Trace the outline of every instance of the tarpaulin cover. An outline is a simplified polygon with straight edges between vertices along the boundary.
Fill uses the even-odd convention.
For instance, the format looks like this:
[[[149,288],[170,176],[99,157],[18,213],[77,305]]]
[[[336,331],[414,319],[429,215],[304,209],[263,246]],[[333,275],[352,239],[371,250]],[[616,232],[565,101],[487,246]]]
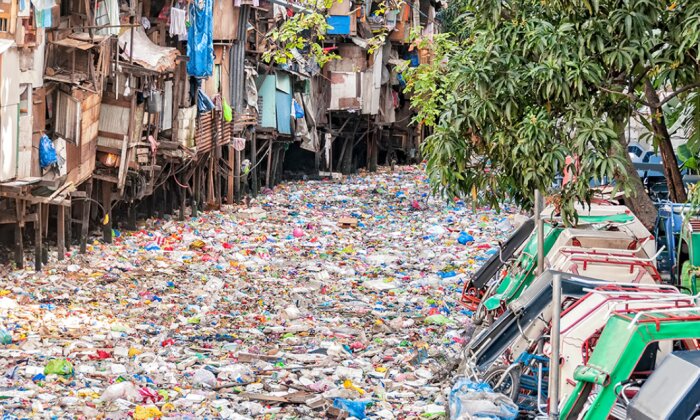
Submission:
[[[180,54],[176,48],[166,47],[162,47],[152,42],[141,26],[133,30],[133,62],[147,69],[162,72],[171,71],[175,69],[177,56]],[[132,38],[130,30],[125,30],[119,37],[119,44],[125,51],[120,55],[124,60],[128,60],[132,58],[130,54],[132,50],[131,45]]]
[[[190,13],[191,25],[188,31],[187,53],[189,60],[187,67],[188,74],[192,76],[204,78],[211,76],[213,72],[213,62],[214,58],[213,45],[213,19],[212,15],[213,9],[212,0],[197,0],[190,5]]]
[[[334,16],[327,16],[327,24],[332,27],[328,29],[327,34],[332,35],[349,35],[351,31],[350,28],[351,20],[350,16],[345,16],[338,15]]]

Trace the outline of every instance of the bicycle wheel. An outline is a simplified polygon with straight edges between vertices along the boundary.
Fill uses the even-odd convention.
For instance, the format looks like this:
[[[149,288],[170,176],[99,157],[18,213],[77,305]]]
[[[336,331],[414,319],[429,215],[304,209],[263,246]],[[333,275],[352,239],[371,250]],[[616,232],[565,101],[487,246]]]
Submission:
[[[483,380],[492,387],[494,391],[505,395],[516,403],[520,392],[520,387],[521,367],[515,367],[509,370],[509,366],[498,364],[493,364],[487,371],[484,376]]]

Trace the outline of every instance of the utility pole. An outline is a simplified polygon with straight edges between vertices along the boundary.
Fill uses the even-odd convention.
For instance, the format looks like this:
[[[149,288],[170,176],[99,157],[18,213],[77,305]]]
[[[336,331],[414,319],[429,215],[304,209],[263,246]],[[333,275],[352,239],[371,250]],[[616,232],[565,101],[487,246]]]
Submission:
[[[541,216],[543,209],[543,200],[539,189],[535,190],[534,207],[537,237],[537,264],[536,275],[541,275],[544,270],[544,225]]]
[[[559,415],[558,409],[559,399],[560,373],[560,367],[559,363],[560,355],[560,325],[562,297],[561,296],[561,273],[554,272],[552,282],[552,306],[553,304],[550,336],[551,350],[551,357],[549,367],[549,416],[549,420],[559,420]]]

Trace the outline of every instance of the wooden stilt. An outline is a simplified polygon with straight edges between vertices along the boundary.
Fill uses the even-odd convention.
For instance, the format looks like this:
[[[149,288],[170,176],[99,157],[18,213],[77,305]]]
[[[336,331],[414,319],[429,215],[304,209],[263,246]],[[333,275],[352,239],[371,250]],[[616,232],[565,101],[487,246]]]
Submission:
[[[251,168],[253,168],[251,172],[251,193],[253,197],[257,197],[258,193],[258,179],[257,156],[257,137],[255,131],[249,135],[251,135]]]
[[[315,159],[314,163],[315,175],[319,175],[318,174],[320,170],[321,152],[321,150],[315,152]]]
[[[48,236],[48,232],[49,210],[49,204],[42,204],[42,213],[41,213],[43,218],[42,221],[42,233],[43,237],[44,237]]]
[[[169,190],[169,186],[167,182],[162,186],[162,190],[163,198],[161,202],[161,212],[160,217],[165,219],[165,215],[168,214],[169,207],[168,203],[171,197],[170,198]]]
[[[175,179],[168,181],[168,183],[170,190],[169,198],[168,203],[168,214],[175,215],[175,210],[179,205],[180,201],[180,197],[182,193],[179,187],[175,181]]]
[[[267,148],[268,146],[267,157],[266,178],[265,180],[267,189],[268,188],[272,188],[271,176],[273,147],[272,149],[273,144],[272,139],[269,139],[267,143],[268,143]]]
[[[286,151],[284,147],[280,147],[279,157],[278,160],[277,175],[274,181],[276,183],[274,184],[281,183],[283,174],[283,170],[284,160],[286,155]]]
[[[228,154],[227,158],[230,169],[228,172],[227,181],[227,201],[229,205],[233,204],[235,199],[234,186],[234,165],[235,167],[234,159],[235,161],[234,154],[234,149],[232,145],[228,145]]]
[[[149,219],[154,217],[155,210],[154,209],[155,199],[157,192],[158,191],[153,191],[153,194],[148,197],[147,202],[147,218]]]
[[[373,131],[371,139],[371,144],[372,152],[371,157],[369,161],[369,168],[370,172],[377,172],[377,161],[379,158],[379,149],[377,146],[378,144],[377,133]]]
[[[23,231],[22,227],[20,227],[19,223],[15,223],[15,234],[14,232],[15,239],[15,248],[14,252],[15,260],[16,267],[23,270],[24,266],[23,237],[22,239]]]
[[[221,179],[219,167],[222,152],[218,139],[223,139],[223,118],[219,115],[215,120],[217,123],[216,145],[214,149],[212,163],[214,196],[216,209],[220,209],[222,202],[222,196]]]
[[[112,243],[112,213],[111,209],[112,201],[112,184],[106,181],[102,181],[101,185],[102,191],[102,205],[104,209],[105,215],[103,216],[107,218],[107,224],[104,219],[101,221],[103,229],[103,238],[104,242],[108,244]]]
[[[17,269],[24,269],[24,255],[23,238],[24,218],[24,214],[25,202],[22,200],[16,200],[16,206],[17,222],[15,226],[15,261]]]
[[[90,180],[86,181],[86,191],[85,189],[86,196],[83,202],[82,208],[81,223],[80,246],[80,253],[85,255],[86,251],[89,230],[90,208],[91,204],[92,190],[93,186],[91,178]]]
[[[200,180],[199,177],[199,169],[195,169],[194,176],[194,185],[192,193],[192,217],[198,217],[198,196]]]
[[[215,168],[213,153],[210,157],[208,165],[206,185],[207,193],[206,198],[206,202],[209,208],[214,207],[216,202],[215,183],[214,166]]]
[[[43,206],[39,203],[36,207],[36,218],[34,223],[35,237],[35,271],[41,271],[42,267],[42,263],[43,257],[42,252],[42,238]]]
[[[180,187],[180,196],[179,217],[179,221],[185,221],[185,213],[187,194],[187,188]],[[186,174],[182,174],[180,183],[183,185],[187,185]]]
[[[66,252],[65,245],[65,214],[66,206],[59,205],[57,209],[57,218],[56,222],[57,228],[57,258],[59,261],[63,260]]]
[[[235,198],[236,203],[240,203],[241,199],[241,180],[240,176],[241,170],[241,152],[237,150],[235,151],[234,168],[234,184],[235,194],[236,200]]]
[[[132,231],[136,230],[136,225],[137,205],[132,202],[128,204],[127,213],[127,229]]]
[[[70,252],[72,244],[72,231],[73,217],[73,213],[72,202],[71,205],[67,207],[67,216],[64,221],[65,225],[66,238],[65,243],[66,252]]]

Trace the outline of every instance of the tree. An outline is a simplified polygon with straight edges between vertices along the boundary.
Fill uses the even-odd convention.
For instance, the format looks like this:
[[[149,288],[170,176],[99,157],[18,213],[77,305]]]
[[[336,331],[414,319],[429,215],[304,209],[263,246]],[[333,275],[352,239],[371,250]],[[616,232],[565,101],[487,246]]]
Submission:
[[[669,157],[662,107],[670,96],[684,96],[696,88],[693,78],[697,73],[697,43],[681,41],[683,37],[698,40],[697,5],[690,0],[671,4],[662,0],[457,0],[459,13],[449,13],[452,19],[447,26],[456,31],[430,41],[436,58],[431,64],[407,71],[408,88],[413,94],[412,102],[418,113],[416,121],[431,127],[434,133],[424,141],[423,152],[428,162],[428,173],[437,191],[450,196],[461,196],[475,189],[489,192],[482,195],[483,200],[495,204],[509,196],[527,207],[531,205],[534,189],[550,190],[553,180],[566,169],[577,176],[553,194],[565,220],[571,224],[576,220],[574,204],[592,199],[591,180],[615,180],[617,188],[625,191],[630,206],[646,225],[654,224],[655,210],[633,168],[626,151],[625,126],[642,105],[651,105],[653,118],[650,125],[656,136],[668,171],[678,170],[672,148]],[[673,89],[671,93],[658,97],[657,89]],[[677,193],[676,180],[671,173],[669,180]]]
[[[262,57],[266,62],[281,65],[302,61],[317,65],[319,69],[331,60],[340,58],[336,54],[324,50],[323,43],[326,39],[328,30],[333,28],[327,21],[328,11],[338,0],[300,0],[289,3],[290,15],[266,34],[265,39],[269,45]],[[385,43],[387,32],[385,27],[376,31],[366,40],[368,53],[372,54]],[[378,1],[378,9],[373,13],[383,15],[388,11],[399,7],[398,2],[387,5],[386,0]]]
[[[302,0],[290,5],[293,11],[291,16],[282,21],[281,25],[273,27],[265,38],[271,44],[263,54],[263,60],[277,64],[286,64],[299,59],[310,59],[322,67],[329,61],[338,57],[333,54],[329,54],[324,51],[322,44],[327,32],[332,27],[327,23],[325,11],[332,6],[335,0]]]

